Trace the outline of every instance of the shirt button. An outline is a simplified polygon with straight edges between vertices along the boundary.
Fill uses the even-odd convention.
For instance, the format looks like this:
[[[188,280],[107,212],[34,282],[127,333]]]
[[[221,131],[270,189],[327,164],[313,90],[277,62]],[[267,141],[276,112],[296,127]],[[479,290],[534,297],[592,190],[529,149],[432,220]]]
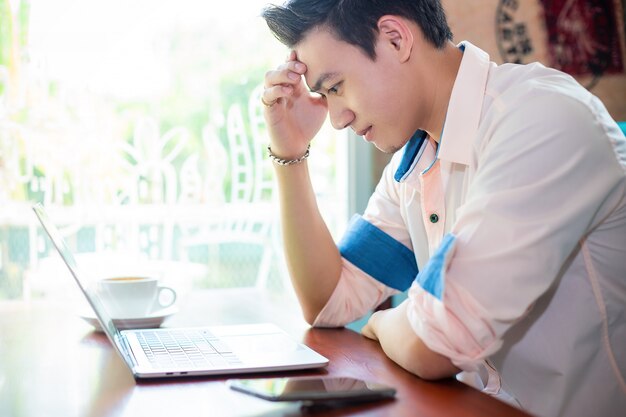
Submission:
[[[439,219],[438,215],[434,213],[432,214],[431,214],[429,218],[431,223],[437,223]]]

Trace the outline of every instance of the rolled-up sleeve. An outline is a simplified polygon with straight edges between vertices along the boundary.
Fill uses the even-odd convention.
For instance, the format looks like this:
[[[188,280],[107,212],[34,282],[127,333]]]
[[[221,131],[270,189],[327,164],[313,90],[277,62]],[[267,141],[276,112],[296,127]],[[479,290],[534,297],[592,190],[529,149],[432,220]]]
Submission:
[[[600,104],[589,94],[589,104],[562,96],[554,95],[520,103],[523,110],[507,113],[492,123],[493,133],[489,141],[476,150],[476,171],[467,192],[467,198],[457,211],[457,220],[439,249],[422,269],[410,290],[408,316],[414,330],[429,348],[450,358],[462,370],[474,371],[477,364],[499,349],[505,332],[531,309],[536,300],[559,280],[578,244],[611,208],[606,206],[607,196],[621,185],[624,173],[610,142],[605,126],[590,109]]]
[[[414,254],[412,250],[410,237],[401,215],[397,196],[393,195],[396,191],[393,185],[393,162],[386,169],[373,195],[363,216],[354,216],[338,246],[341,253],[343,263],[341,276],[335,289],[329,300],[314,322],[313,326],[324,327],[343,326],[363,316],[392,295],[408,289],[417,275],[418,269]]]

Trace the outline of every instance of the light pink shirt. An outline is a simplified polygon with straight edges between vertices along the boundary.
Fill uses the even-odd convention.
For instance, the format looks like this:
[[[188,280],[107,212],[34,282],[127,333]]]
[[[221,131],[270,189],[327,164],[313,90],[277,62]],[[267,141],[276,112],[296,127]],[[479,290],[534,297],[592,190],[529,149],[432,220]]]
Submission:
[[[423,143],[420,156],[402,182],[393,178],[403,157],[402,151],[394,155],[362,217],[413,251],[420,271],[443,283],[441,300],[415,281],[408,292],[409,320],[414,331],[431,349],[450,358],[463,371],[457,378],[540,416],[625,416],[626,404],[626,139],[600,101],[567,75],[538,64],[496,66],[484,51],[466,42],[464,56],[454,87],[439,148],[433,141]],[[328,303],[316,319],[314,326],[342,326],[360,317],[389,296],[398,293],[345,259],[342,276]],[[441,269],[428,264],[433,256],[444,260]],[[448,233],[453,242],[444,250],[439,246]],[[440,220],[434,223],[428,219],[435,212]]]

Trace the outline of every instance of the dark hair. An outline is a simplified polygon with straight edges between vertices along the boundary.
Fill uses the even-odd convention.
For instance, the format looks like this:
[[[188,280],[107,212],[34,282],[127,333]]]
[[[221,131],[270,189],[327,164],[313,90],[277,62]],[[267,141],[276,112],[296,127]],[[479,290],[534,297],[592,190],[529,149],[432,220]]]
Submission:
[[[421,29],[426,39],[439,49],[448,41],[453,38],[440,0],[288,0],[282,6],[269,5],[264,8],[261,15],[276,38],[282,43],[291,48],[299,43],[311,29],[323,26],[329,29],[338,39],[359,47],[371,58],[376,59],[375,43],[378,32],[377,24],[380,17],[388,14],[400,16],[414,21]]]

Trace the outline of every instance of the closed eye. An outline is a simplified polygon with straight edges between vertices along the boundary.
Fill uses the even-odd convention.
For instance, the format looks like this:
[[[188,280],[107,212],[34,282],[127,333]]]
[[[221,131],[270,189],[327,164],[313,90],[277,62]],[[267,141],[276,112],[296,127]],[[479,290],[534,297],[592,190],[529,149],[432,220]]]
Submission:
[[[327,94],[332,95],[330,94],[334,95],[338,94],[339,90],[340,85],[341,87],[342,82],[339,82],[331,87],[327,90]]]

